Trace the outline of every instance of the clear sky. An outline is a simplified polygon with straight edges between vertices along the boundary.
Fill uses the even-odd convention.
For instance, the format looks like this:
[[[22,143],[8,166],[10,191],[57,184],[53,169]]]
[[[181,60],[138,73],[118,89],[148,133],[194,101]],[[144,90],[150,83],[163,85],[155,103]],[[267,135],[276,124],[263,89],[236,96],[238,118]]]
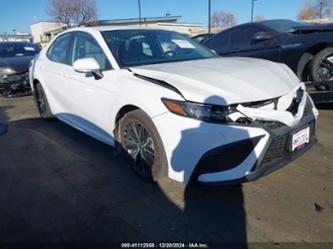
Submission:
[[[12,30],[30,32],[30,25],[39,21],[46,21],[52,19],[46,13],[48,0],[0,0],[1,5],[0,24],[0,33],[12,33]],[[207,26],[207,4],[208,0],[141,0],[142,10],[142,17],[164,16],[167,12],[173,15],[182,15],[181,22],[201,23]],[[301,8],[303,4],[304,0],[258,0],[255,3],[255,11],[254,15],[265,15],[266,19],[283,18],[294,19]],[[137,18],[138,16],[137,0],[97,0],[98,14],[99,19]],[[234,13],[239,23],[243,23],[250,20],[251,0],[212,0],[212,13],[216,10],[222,10]]]

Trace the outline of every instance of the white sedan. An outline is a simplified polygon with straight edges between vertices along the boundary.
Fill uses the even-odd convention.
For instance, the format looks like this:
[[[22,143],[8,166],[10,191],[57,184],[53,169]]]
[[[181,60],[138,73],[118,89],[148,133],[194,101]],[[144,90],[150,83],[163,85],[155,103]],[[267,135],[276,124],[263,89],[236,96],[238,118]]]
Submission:
[[[142,178],[154,180],[166,177],[186,184],[193,181],[208,184],[238,183],[255,180],[289,163],[312,147],[315,142],[315,128],[317,112],[304,86],[287,66],[263,60],[244,58],[222,58],[191,40],[175,32],[161,30],[127,27],[86,27],[71,29],[57,36],[40,54],[32,63],[30,69],[30,81],[41,118],[48,119],[55,117],[91,136],[109,145],[121,148],[130,157],[133,170]]]

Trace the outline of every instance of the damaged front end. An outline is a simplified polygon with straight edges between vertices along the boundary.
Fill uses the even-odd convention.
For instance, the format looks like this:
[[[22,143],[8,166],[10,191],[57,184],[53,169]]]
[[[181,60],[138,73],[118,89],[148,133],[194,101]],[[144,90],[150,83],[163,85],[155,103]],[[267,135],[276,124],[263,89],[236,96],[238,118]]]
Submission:
[[[31,90],[29,82],[29,73],[27,72],[22,72],[24,73],[6,74],[0,74],[0,95],[7,97],[14,97],[30,95],[31,94]]]
[[[263,151],[258,156],[256,163],[243,179],[237,180],[241,182],[253,181],[272,172],[294,160],[310,149],[316,142],[315,133],[316,121],[318,112],[314,105],[312,100],[305,90],[304,83],[303,85],[292,92],[292,93],[272,100],[252,103],[241,104],[236,107],[237,113],[237,117],[233,114],[234,123],[238,124],[264,128],[270,135],[269,139]]]
[[[299,86],[288,94],[280,97],[269,100],[247,103],[243,103],[235,106],[235,112],[231,113],[229,117],[233,122],[238,123],[250,124],[254,125],[256,124],[273,122],[286,126],[292,127],[299,123],[304,115],[306,108],[310,106],[311,112],[317,118],[318,112],[313,103],[311,99],[305,90],[305,85],[301,83],[301,86]]]
[[[263,128],[268,137],[265,135],[257,137],[247,138],[227,146],[220,147],[207,152],[201,159],[197,166],[193,178],[197,179],[201,182],[207,184],[234,184],[253,181],[274,171],[286,165],[305,153],[316,143],[315,132],[316,120],[318,113],[309,95],[306,93],[304,83],[289,94],[273,99],[229,106],[228,125],[258,128]],[[210,177],[232,171],[244,163],[251,164],[243,177],[233,180],[223,181],[213,180],[215,181],[206,180]],[[266,141],[262,149],[256,152],[253,161],[249,159],[259,143],[266,136]],[[230,160],[228,155],[237,153],[238,157],[234,160]]]

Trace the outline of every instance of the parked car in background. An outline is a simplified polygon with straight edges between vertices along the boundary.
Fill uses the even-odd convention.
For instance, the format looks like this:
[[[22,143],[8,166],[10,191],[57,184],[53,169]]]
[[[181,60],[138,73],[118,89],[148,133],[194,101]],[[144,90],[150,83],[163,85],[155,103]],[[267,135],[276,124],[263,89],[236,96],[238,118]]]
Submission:
[[[99,140],[112,146],[121,146],[131,160],[131,164],[136,174],[145,179],[158,179],[165,176],[176,181],[187,183],[191,180],[207,184],[244,182],[255,180],[287,164],[310,149],[315,142],[315,127],[317,112],[303,85],[286,65],[250,58],[222,58],[203,46],[177,33],[170,31],[138,28],[96,27],[69,29],[61,34],[41,52],[38,58],[33,61],[30,70],[30,82],[41,118],[48,119],[55,117]]]
[[[261,58],[283,63],[289,66],[302,82],[313,82],[308,85],[309,89],[313,87],[317,90],[320,90],[320,95],[315,95],[316,102],[328,102],[333,101],[333,84],[329,82],[333,81],[333,24],[310,24],[288,20],[269,20],[244,24],[230,28],[216,35],[203,43],[209,48],[214,49],[219,55],[226,56],[240,56]]]
[[[195,41],[201,44],[202,43],[203,43],[207,40],[215,35],[214,33],[206,33],[204,34],[200,34],[193,37],[191,38]]]
[[[0,42],[0,94],[9,97],[22,95],[26,95],[31,93],[28,74],[30,61],[40,52],[40,47],[36,44],[29,43],[23,42]]]

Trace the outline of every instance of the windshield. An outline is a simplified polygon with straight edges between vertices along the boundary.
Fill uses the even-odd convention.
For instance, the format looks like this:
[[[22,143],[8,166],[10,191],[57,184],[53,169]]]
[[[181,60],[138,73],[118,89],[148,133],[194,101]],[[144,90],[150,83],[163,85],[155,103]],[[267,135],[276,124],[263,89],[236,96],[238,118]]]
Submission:
[[[170,31],[150,30],[118,30],[116,31],[106,31],[102,33],[108,45],[116,59],[120,67],[126,67],[160,63],[201,59],[216,57],[214,53],[193,41],[175,32]]]
[[[297,27],[303,27],[308,25],[308,24],[301,22],[294,21],[288,20],[274,20],[270,21],[266,21],[262,22],[262,24],[278,32],[282,33],[291,32]]]
[[[39,53],[40,49],[37,45],[33,44],[25,43],[5,43],[1,44],[0,42],[0,57],[10,57],[29,56],[33,56]]]

